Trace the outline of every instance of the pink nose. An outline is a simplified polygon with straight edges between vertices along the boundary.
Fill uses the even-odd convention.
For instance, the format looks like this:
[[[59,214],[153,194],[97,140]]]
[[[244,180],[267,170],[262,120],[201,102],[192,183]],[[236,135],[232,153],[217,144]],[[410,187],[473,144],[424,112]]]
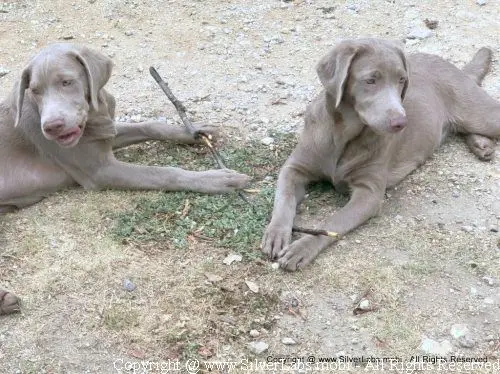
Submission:
[[[43,124],[43,129],[47,134],[52,135],[57,135],[64,129],[65,125],[64,121],[59,119],[58,120],[48,121]]]
[[[390,120],[389,126],[392,131],[397,132],[405,128],[407,124],[407,120],[406,116],[400,116]]]

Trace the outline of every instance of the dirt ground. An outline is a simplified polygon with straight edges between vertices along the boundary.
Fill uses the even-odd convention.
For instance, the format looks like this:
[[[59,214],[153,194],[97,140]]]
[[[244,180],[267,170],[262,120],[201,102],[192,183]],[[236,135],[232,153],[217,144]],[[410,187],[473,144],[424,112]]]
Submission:
[[[446,142],[433,158],[388,194],[381,215],[333,246],[302,272],[291,274],[275,270],[268,261],[246,260],[226,266],[221,262],[230,252],[206,244],[192,245],[186,250],[161,250],[162,242],[147,250],[132,243],[122,243],[110,234],[114,212],[132,208],[136,197],[154,198],[158,193],[71,190],[55,194],[33,207],[0,218],[0,286],[13,291],[23,298],[22,314],[0,317],[0,373],[62,373],[189,372],[184,366],[167,371],[166,364],[191,359],[214,361],[273,361],[280,357],[397,357],[407,361],[426,352],[420,347],[426,338],[442,344],[443,356],[485,357],[492,365],[500,361],[500,151],[495,162],[482,163],[469,153],[461,138],[455,137]],[[318,60],[341,38],[375,36],[405,41],[407,51],[435,52],[462,67],[480,46],[489,46],[495,53],[494,65],[483,86],[494,97],[500,100],[500,3],[496,0],[487,0],[484,6],[473,0],[335,1],[284,1],[270,0],[236,1],[124,0],[56,1],[0,0],[0,67],[10,72],[0,78],[0,97],[5,97],[28,59],[47,43],[64,40],[87,44],[112,57],[116,66],[108,87],[117,99],[117,117],[125,122],[165,116],[169,122],[178,122],[177,116],[147,71],[153,64],[190,109],[191,117],[220,125],[227,143],[267,137],[268,131],[295,132],[301,129],[303,112],[308,102],[321,90],[314,68]],[[302,212],[300,219],[312,226],[337,208],[323,204]],[[365,368],[334,363],[325,372],[377,372],[365,362]],[[425,38],[408,39],[411,32],[426,30],[425,18],[439,23]],[[355,300],[366,299],[374,310],[355,316]],[[134,370],[133,365],[141,360],[164,365]],[[123,279],[131,279],[138,288],[131,293],[123,288]],[[458,371],[484,373],[500,372],[498,367]],[[269,345],[263,353],[254,353],[251,342]],[[260,289],[254,296],[244,281],[256,282]],[[240,366],[242,372],[271,372],[253,367]],[[414,372],[395,366],[378,372]],[[209,372],[202,364],[199,372]],[[227,368],[210,372],[228,372]]]

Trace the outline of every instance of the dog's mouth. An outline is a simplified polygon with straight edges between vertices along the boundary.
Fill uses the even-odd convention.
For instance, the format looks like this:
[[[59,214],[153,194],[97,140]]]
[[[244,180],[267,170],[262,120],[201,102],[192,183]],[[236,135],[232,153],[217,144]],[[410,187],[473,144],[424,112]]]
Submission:
[[[82,125],[78,125],[77,127],[71,129],[56,137],[55,141],[56,140],[58,144],[64,147],[69,147],[73,146],[77,144],[81,136],[82,132]]]

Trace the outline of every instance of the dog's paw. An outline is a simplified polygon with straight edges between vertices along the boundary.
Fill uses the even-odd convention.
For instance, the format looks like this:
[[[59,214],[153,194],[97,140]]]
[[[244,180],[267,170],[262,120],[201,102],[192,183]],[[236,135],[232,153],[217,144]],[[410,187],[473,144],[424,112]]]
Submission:
[[[317,238],[312,236],[305,236],[300,239],[283,248],[278,255],[280,267],[288,271],[295,271],[304,267],[313,261],[317,256],[319,252],[319,245],[317,242]]]
[[[229,192],[245,188],[249,183],[251,178],[249,176],[230,169],[215,169],[202,172],[200,176],[195,179],[191,188],[196,191],[208,193],[222,193]]]
[[[495,142],[491,139],[487,137],[481,135],[475,134],[469,134],[467,137],[467,144],[472,153],[476,155],[480,160],[487,161],[492,160],[494,156],[495,152]]]
[[[193,126],[195,131],[195,137],[193,139],[197,142],[201,142],[201,140],[200,139],[196,137],[196,135],[203,135],[208,136],[211,140],[215,140],[219,135],[219,127],[201,122],[195,122],[197,123],[193,123]]]
[[[267,228],[264,234],[261,244],[261,251],[272,259],[275,259],[285,246],[287,246],[291,239],[292,232],[291,227],[270,224]]]
[[[0,289],[0,315],[5,314],[9,314],[17,312],[21,311],[20,310],[20,301],[18,297],[12,293],[9,292],[2,289]]]

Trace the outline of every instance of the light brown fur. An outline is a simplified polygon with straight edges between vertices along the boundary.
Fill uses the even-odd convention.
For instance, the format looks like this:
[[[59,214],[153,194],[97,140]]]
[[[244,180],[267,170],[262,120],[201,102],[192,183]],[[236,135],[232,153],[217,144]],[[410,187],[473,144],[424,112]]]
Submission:
[[[272,219],[262,239],[262,250],[272,258],[277,259],[282,267],[292,271],[307,265],[324,249],[335,241],[328,237],[307,235],[290,244],[291,232],[297,204],[303,199],[307,183],[319,180],[329,180],[333,183],[347,183],[351,191],[350,201],[329,219],[323,228],[343,235],[356,228],[379,211],[386,188],[397,184],[431,155],[450,131],[467,134],[467,143],[473,153],[481,159],[488,160],[493,157],[495,144],[492,139],[500,136],[500,104],[478,86],[490,67],[492,51],[483,47],[470,63],[461,70],[437,56],[422,53],[406,56],[399,46],[392,42],[376,39],[344,40],[318,63],[317,72],[325,89],[308,107],[305,118],[305,126],[297,146],[283,167],[279,175]]]
[[[148,140],[168,140],[184,143],[196,143],[194,137],[182,128],[168,126],[164,123],[152,121],[135,124],[114,123],[115,100],[103,87],[111,76],[112,61],[100,53],[82,46],[61,43],[50,45],[33,58],[24,70],[9,96],[0,106],[0,213],[14,210],[40,201],[49,193],[77,184],[89,189],[111,188],[126,189],[188,190],[210,193],[226,192],[245,187],[249,180],[248,176],[229,170],[210,170],[202,172],[187,171],[179,168],[134,165],[118,161],[113,154],[113,149]],[[209,134],[215,132],[215,127],[200,124],[196,130]]]

